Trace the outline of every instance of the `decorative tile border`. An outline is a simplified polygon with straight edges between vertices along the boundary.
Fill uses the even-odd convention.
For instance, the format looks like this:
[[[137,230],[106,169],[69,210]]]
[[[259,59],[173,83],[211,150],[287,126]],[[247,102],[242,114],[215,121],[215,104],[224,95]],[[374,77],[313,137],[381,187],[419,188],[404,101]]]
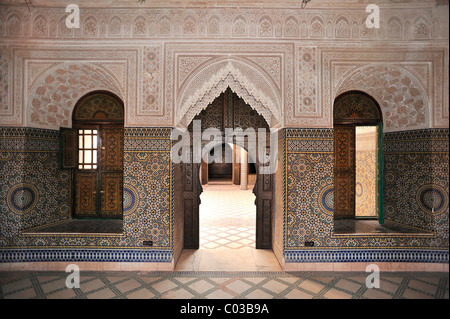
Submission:
[[[403,249],[405,250],[397,249],[392,250],[390,249],[356,250],[344,250],[336,249],[334,250],[288,250],[284,252],[285,262],[290,263],[315,262],[418,262],[441,263],[449,263],[449,250],[435,250]]]
[[[135,250],[113,249],[53,249],[13,249],[9,250],[0,250],[0,263],[5,262],[44,262],[67,261],[79,262],[83,261],[96,262],[171,262],[173,258],[173,254],[172,250]]]
[[[449,129],[427,129],[425,130],[415,130],[396,132],[385,133],[383,137],[383,147],[385,153],[402,153],[445,152],[449,152]]]

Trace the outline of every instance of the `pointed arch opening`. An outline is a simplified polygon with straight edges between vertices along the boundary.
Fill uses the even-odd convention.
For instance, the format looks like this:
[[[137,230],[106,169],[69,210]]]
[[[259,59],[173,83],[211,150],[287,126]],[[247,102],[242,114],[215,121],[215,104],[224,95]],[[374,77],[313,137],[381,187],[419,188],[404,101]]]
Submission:
[[[248,136],[242,141],[227,138],[227,129],[253,129],[257,132],[259,127],[269,132],[269,126],[263,117],[229,87],[211,103],[193,118],[187,129],[191,133],[195,125],[200,126],[202,134],[202,163],[182,163],[179,169],[182,187],[179,198],[175,197],[175,201],[180,200],[183,224],[183,247],[185,256],[202,254],[220,263],[219,268],[214,268],[214,262],[208,270],[230,269],[243,266],[229,264],[230,260],[222,260],[223,255],[218,254],[214,249],[225,250],[237,258],[250,251],[241,249],[250,249],[263,250],[272,248],[272,217],[274,205],[274,174],[261,174],[258,168],[262,165],[258,160],[257,151],[248,147],[253,138]],[[204,135],[210,128],[223,137],[219,141]],[[205,239],[203,232],[221,231],[212,239]],[[230,223],[221,227],[220,223],[225,220]],[[179,258],[183,261],[193,256]],[[273,261],[278,264],[274,255]]]
[[[191,73],[189,77],[184,80],[180,88],[176,103],[175,122],[175,127],[186,128],[195,116],[207,107],[228,88],[234,92],[255,110],[259,114],[265,119],[270,128],[277,128],[282,127],[282,107],[283,101],[280,89],[274,81],[268,74],[255,64],[242,58],[220,57],[212,60]]]

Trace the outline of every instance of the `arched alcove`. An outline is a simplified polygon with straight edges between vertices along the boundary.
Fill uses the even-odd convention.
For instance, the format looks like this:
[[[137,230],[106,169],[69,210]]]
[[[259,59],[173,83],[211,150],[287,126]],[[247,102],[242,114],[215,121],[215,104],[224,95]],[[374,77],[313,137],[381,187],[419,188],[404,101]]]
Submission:
[[[340,95],[335,99],[333,111],[334,131],[334,220],[352,220],[359,218],[377,218],[382,222],[383,218],[382,209],[382,196],[378,192],[382,187],[382,143],[380,143],[382,135],[382,114],[379,106],[375,99],[367,93],[359,91],[349,91]]]

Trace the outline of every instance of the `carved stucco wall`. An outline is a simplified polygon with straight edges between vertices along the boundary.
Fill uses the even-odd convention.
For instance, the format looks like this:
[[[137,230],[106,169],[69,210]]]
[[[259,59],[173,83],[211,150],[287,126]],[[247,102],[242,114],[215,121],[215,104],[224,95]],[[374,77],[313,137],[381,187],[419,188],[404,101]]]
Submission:
[[[389,131],[400,130],[405,128],[414,129],[418,129],[431,127],[429,105],[426,92],[415,76],[414,76],[402,68],[390,65],[375,64],[361,67],[346,76],[337,93],[338,95],[346,91],[355,90],[359,90],[367,93],[376,99],[380,106],[383,114],[384,131]]]
[[[335,96],[348,89],[360,89],[374,96],[382,107],[387,131],[433,127],[448,127],[448,18],[440,12],[449,6],[434,7],[432,2],[408,4],[383,2],[380,29],[367,29],[365,22],[367,14],[363,5],[347,5],[330,10],[312,6],[308,11],[282,7],[239,8],[233,7],[191,8],[82,8],[80,29],[67,29],[64,8],[11,6],[0,4],[0,126],[28,126],[56,129],[60,126],[70,126],[69,112],[81,94],[97,88],[114,92],[125,101],[127,127],[160,126],[181,126],[203,108],[227,86],[231,86],[274,127],[332,128],[332,107]],[[67,87],[71,93],[63,92]]]
[[[71,123],[73,107],[81,97],[89,92],[97,90],[106,90],[116,94],[123,99],[123,95],[119,86],[110,74],[102,68],[90,63],[60,63],[50,69],[39,77],[30,94],[27,107],[27,126],[53,128],[56,126],[70,127]]]

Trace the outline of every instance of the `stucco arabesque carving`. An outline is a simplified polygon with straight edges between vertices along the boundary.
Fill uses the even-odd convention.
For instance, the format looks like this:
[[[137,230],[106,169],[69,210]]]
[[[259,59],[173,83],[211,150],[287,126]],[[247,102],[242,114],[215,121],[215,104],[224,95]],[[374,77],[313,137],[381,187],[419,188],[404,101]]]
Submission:
[[[80,97],[89,92],[99,90],[105,90],[114,93],[123,99],[123,94],[117,81],[112,74],[99,64],[85,62],[83,63],[60,63],[52,67],[41,75],[31,91],[30,97],[28,101],[26,109],[27,123],[33,126],[53,129],[61,126],[66,127],[71,125],[70,120],[74,106]],[[46,111],[41,111],[42,107]]]
[[[214,73],[211,77],[206,77],[200,82],[195,80],[202,77],[205,71],[200,71],[190,79],[192,84],[197,82],[195,91],[186,97],[183,96],[184,92],[180,95],[181,104],[175,114],[177,127],[187,127],[193,118],[210,104],[216,98],[229,87],[249,105],[262,115],[271,128],[276,128],[282,126],[282,115],[280,101],[280,97],[275,95],[276,93],[272,90],[271,95],[276,97],[269,97],[260,86],[268,87],[267,83],[260,84],[267,81],[261,80],[264,77],[261,75],[259,86],[240,71],[231,60],[221,63],[225,64],[219,71]]]
[[[336,85],[337,91],[336,96],[350,90],[361,90],[373,96],[378,102],[383,113],[385,132],[399,130],[405,127],[412,129],[419,129],[432,127],[429,101],[429,98],[425,89],[420,83],[418,79],[400,65],[376,63],[357,67],[341,78]]]

